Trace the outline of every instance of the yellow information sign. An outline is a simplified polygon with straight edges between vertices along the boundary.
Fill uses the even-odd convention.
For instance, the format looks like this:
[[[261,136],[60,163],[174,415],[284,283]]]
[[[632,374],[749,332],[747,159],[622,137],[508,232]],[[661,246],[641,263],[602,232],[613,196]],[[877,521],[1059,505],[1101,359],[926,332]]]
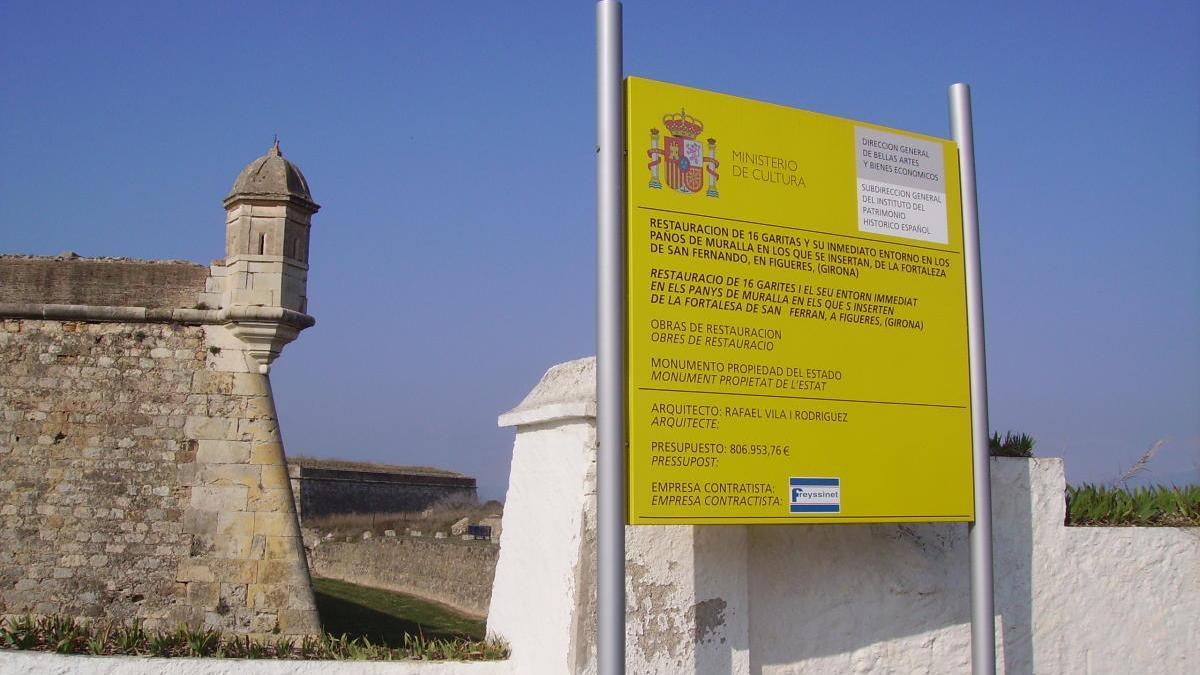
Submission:
[[[966,303],[957,147],[951,141],[636,77],[627,80],[629,522],[636,524],[968,521],[973,519],[971,422]]]

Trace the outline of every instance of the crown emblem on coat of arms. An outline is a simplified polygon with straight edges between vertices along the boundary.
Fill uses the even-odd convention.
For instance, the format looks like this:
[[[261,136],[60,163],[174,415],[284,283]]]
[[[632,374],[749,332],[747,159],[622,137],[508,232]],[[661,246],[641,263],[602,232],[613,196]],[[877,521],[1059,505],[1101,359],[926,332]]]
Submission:
[[[698,118],[687,114],[685,110],[681,109],[680,113],[673,113],[662,116],[663,125],[670,131],[673,136],[689,139],[694,139],[699,133],[703,131],[704,125]]]
[[[706,145],[695,138],[704,130],[704,123],[697,117],[687,114],[684,108],[677,113],[668,113],[662,117],[662,124],[672,135],[664,137],[660,148],[660,131],[656,127],[650,130],[651,143],[647,153],[651,160],[647,166],[650,172],[649,188],[661,190],[663,186],[660,177],[660,165],[664,165],[661,170],[665,173],[665,181],[672,190],[686,194],[697,193],[704,189],[705,177],[707,176],[706,196],[719,197],[717,187],[719,162],[716,156],[716,139],[706,138]]]

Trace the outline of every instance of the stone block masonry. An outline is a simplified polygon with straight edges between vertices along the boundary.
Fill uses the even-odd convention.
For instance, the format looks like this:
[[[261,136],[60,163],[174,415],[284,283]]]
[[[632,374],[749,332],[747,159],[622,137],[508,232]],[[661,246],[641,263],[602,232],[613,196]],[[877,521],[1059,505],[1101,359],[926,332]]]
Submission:
[[[333,462],[301,458],[290,465],[290,477],[301,520],[344,514],[387,513],[420,511],[444,500],[460,499],[468,503],[476,502],[476,479],[449,472],[432,473],[428,470],[348,462]]]
[[[196,443],[184,433],[188,417],[207,413],[207,397],[191,396],[194,374],[203,367],[203,332],[197,327],[18,320],[5,320],[0,335],[4,369],[0,372],[0,612],[166,619],[188,590],[176,582],[177,569],[188,558],[191,539],[182,526],[189,494],[179,482],[180,467],[195,467]]]
[[[499,546],[485,541],[400,537],[375,538],[348,542],[321,539],[315,532],[305,530],[313,536],[308,540],[310,565],[313,575],[405,593],[436,601],[472,615],[485,616],[488,611]]]
[[[197,304],[196,287],[203,287],[210,270],[204,266],[186,261],[153,261],[122,258],[82,258],[68,255],[56,258],[34,256],[0,255],[0,301],[7,303],[31,303],[121,307],[130,306],[157,308],[194,308]]]
[[[318,625],[304,562],[267,377],[256,373],[218,372],[207,367],[212,355],[204,327],[161,323],[103,323],[6,319],[0,341],[5,367],[0,373],[0,613],[63,614],[82,617],[141,618],[150,626],[184,623],[242,633],[312,633]]]

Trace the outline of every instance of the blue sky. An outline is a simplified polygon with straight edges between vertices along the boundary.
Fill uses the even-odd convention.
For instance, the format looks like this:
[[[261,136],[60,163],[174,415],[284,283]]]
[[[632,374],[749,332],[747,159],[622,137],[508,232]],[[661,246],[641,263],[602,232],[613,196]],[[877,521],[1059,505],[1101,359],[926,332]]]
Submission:
[[[14,2],[0,3],[0,251],[211,260],[223,255],[223,198],[241,167],[264,152],[277,132],[285,154],[302,168],[320,205],[311,241],[310,310],[319,323],[288,348],[272,370],[289,453],[444,466],[478,476],[484,497],[504,494],[513,432],[495,428],[495,416],[517,403],[549,365],[594,352],[594,26],[592,2],[448,3]],[[626,72],[935,135],[947,136],[946,86],[967,80],[974,91],[992,426],[1034,434],[1039,454],[1065,457],[1071,481],[1109,481],[1161,438],[1154,475],[1195,477],[1200,467],[1200,34],[1197,3],[962,3],[632,2],[625,3]]]

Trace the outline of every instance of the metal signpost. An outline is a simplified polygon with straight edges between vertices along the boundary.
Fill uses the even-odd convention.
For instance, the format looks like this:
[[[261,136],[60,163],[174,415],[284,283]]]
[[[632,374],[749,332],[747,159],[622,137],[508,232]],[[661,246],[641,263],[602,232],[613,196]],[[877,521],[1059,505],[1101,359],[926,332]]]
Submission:
[[[994,673],[989,467],[981,285],[969,94],[965,84],[951,87],[953,142],[903,131],[622,75],[621,3],[603,0],[597,4],[598,448],[598,663],[602,675],[622,673],[625,667],[625,523],[726,523],[968,521],[970,536],[972,595],[972,662],[976,673]]]
[[[963,223],[963,240],[967,286],[967,305],[972,397],[972,432],[974,463],[974,494],[976,517],[969,525],[972,607],[972,666],[974,675],[993,675],[995,671],[995,644],[989,438],[989,432],[983,303],[970,88],[966,83],[956,83],[949,88],[949,111],[952,136],[959,148],[959,154]]]
[[[622,84],[623,75],[621,3],[615,0],[601,0],[597,5],[597,249],[598,253],[597,418],[598,451],[597,464],[598,663],[600,675],[620,675],[625,669],[625,461],[625,288],[623,271],[625,267]]]

